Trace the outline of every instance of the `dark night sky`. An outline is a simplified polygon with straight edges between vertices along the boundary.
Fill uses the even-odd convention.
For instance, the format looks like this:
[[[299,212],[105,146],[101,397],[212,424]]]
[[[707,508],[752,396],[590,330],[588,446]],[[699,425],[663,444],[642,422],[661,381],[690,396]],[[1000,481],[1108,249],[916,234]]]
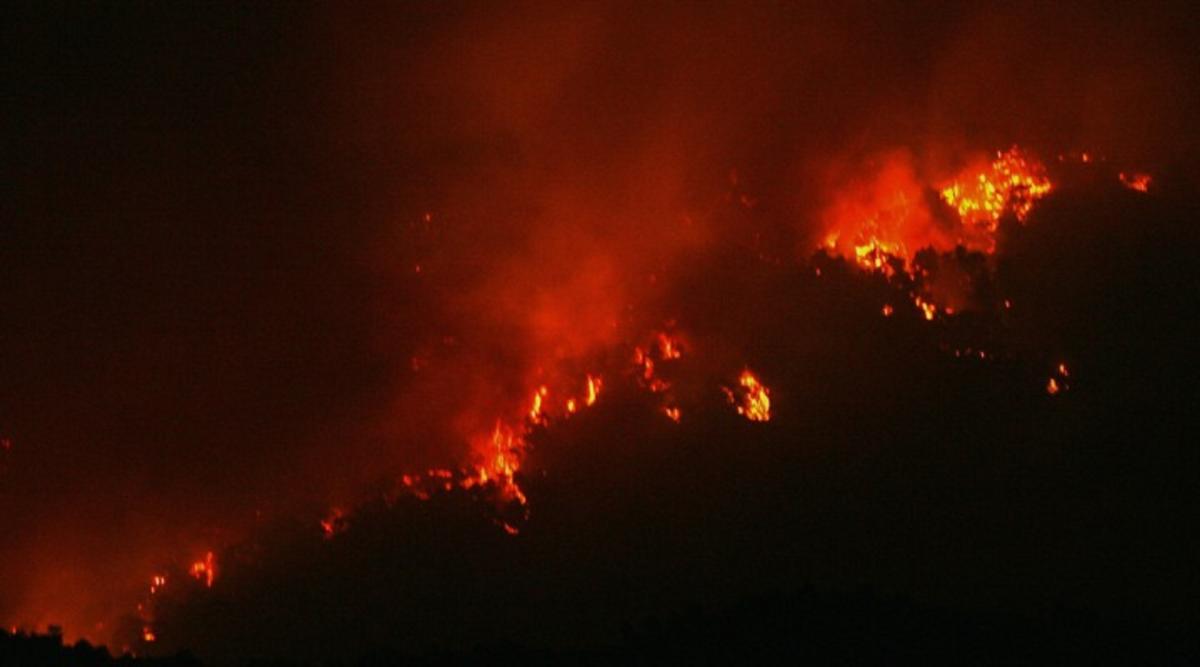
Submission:
[[[547,4],[405,3],[391,7],[126,2],[7,5],[0,26],[3,149],[0,156],[0,433],[13,447],[0,455],[0,622],[66,624],[70,632],[108,640],[151,574],[214,548],[231,552],[226,590],[169,615],[175,645],[238,653],[253,642],[234,630],[261,622],[267,654],[296,633],[334,624],[355,642],[385,643],[423,611],[426,635],[467,646],[481,632],[535,642],[602,641],[621,619],[698,600],[707,604],[808,582],[837,588],[867,584],[947,604],[1027,610],[1061,602],[1096,609],[1175,614],[1200,593],[1191,574],[1199,547],[1185,519],[1196,507],[1194,328],[1198,38],[1188,13],[1161,3],[1104,11],[1076,6],[910,3],[825,9],[786,4]],[[938,349],[953,327],[926,325],[912,312],[879,318],[888,285],[847,269],[816,279],[808,265],[828,173],[879,151],[905,147],[932,164],[1017,142],[1047,156],[1084,149],[1108,156],[1112,165],[1074,171],[998,255],[996,281],[1024,310],[984,340],[1005,352],[1005,362],[967,367]],[[704,359],[687,372],[708,379],[732,364],[756,367],[776,393],[776,420],[757,430],[699,399],[694,422],[672,430],[637,393],[617,387],[594,412],[535,434],[530,525],[515,539],[450,500],[372,511],[333,548],[295,527],[332,505],[355,506],[400,472],[463,463],[466,434],[526,397],[529,369],[546,361],[591,363],[630,343],[621,333],[673,319]],[[1081,375],[1072,391],[1051,402],[1042,390],[1047,365],[1066,357]],[[1127,164],[1154,173],[1162,188],[1145,197],[1120,188],[1109,172]],[[724,203],[733,169],[760,203],[750,215]],[[413,356],[433,361],[416,374]]]

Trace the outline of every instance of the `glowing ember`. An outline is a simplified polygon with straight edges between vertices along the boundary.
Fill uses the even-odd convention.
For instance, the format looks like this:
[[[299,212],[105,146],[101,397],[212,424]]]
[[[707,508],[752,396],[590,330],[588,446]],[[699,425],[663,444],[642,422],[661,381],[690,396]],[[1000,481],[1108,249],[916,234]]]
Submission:
[[[144,626],[142,630],[142,637],[143,641],[147,643],[151,643],[156,642],[157,638],[152,628],[148,626]]]
[[[1046,386],[1046,392],[1051,395],[1055,395],[1069,389],[1068,380],[1071,374],[1065,362],[1061,362],[1055,367],[1054,372],[1048,380]]]
[[[166,583],[166,577],[163,575],[154,575],[151,580],[151,583],[149,591],[151,595],[155,595]]]
[[[212,551],[208,551],[205,555],[204,559],[194,562],[191,567],[190,572],[191,576],[200,581],[204,582],[205,586],[211,588],[215,579],[216,571],[215,557]]]
[[[339,533],[345,530],[347,526],[346,515],[342,509],[336,507],[331,509],[328,515],[319,522],[324,538],[330,539]]]
[[[668,418],[677,423],[681,422],[681,410],[677,407],[664,407],[663,410],[664,413]]]
[[[882,313],[884,317],[890,317],[894,312],[893,307],[889,304],[885,304],[882,308]]]
[[[918,296],[914,298],[915,305],[922,311],[924,318],[928,321],[932,321],[937,313],[937,306],[925,300]]]
[[[1121,172],[1119,178],[1122,184],[1126,187],[1133,190],[1144,193],[1148,192],[1153,178],[1148,174],[1135,172],[1131,173]]]

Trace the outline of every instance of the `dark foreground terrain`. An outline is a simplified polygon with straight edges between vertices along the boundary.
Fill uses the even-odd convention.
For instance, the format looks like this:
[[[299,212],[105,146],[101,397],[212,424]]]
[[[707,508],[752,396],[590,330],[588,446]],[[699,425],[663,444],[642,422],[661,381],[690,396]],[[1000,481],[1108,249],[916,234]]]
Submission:
[[[650,618],[621,628],[622,641],[615,645],[559,651],[537,651],[513,644],[480,645],[467,652],[433,652],[417,655],[366,649],[342,660],[316,662],[244,660],[241,665],[423,665],[558,664],[603,665],[652,664],[956,664],[985,665],[1146,664],[1185,665],[1200,662],[1200,644],[1187,628],[1166,626],[1149,619],[1104,619],[1088,613],[1059,609],[1037,619],[1000,613],[962,612],[919,605],[902,598],[890,598],[867,592],[829,593],[806,589],[787,595],[755,599],[717,611],[686,609],[664,618]],[[14,634],[0,630],[0,664],[30,666],[157,665],[167,667],[197,667],[203,663],[187,652],[167,657],[113,656],[107,648],[86,643],[64,644],[60,634]]]

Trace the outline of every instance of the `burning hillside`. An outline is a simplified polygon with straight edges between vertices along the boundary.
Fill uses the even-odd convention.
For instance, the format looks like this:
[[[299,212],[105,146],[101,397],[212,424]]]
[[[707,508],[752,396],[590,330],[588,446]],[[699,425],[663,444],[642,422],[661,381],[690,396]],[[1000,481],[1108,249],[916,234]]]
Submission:
[[[389,9],[97,7],[23,17],[9,43],[31,106],[17,115],[10,217],[0,248],[9,336],[0,347],[0,496],[12,524],[0,544],[0,619],[11,629],[47,627],[150,655],[188,648],[222,659],[337,656],[344,646],[471,646],[474,642],[603,643],[623,621],[800,585],[873,586],[947,604],[1027,611],[1049,603],[1113,610],[1102,580],[1169,617],[1184,597],[1150,572],[1184,572],[1189,552],[1165,522],[1192,499],[1185,434],[1196,394],[1189,388],[1195,200],[1194,55],[1151,47],[1180,42],[1181,23],[1151,11],[1105,15],[1055,8],[719,6],[694,8],[615,3],[510,9],[422,3]],[[1090,556],[1133,544],[1123,564]]]

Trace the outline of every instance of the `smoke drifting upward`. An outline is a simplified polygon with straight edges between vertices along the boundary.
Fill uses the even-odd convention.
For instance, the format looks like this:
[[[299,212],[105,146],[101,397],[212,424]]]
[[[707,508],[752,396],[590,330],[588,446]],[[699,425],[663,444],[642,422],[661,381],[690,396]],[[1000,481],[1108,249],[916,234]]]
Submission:
[[[691,498],[749,443],[768,447],[738,469],[783,495],[788,475],[813,463],[791,449],[847,444],[851,418],[920,405],[875,389],[854,408],[855,388],[929,371],[913,393],[936,406],[935,377],[990,396],[989,382],[945,370],[955,354],[1004,354],[996,385],[1011,390],[1030,377],[1078,388],[1055,364],[1117,348],[1083,340],[1096,303],[1060,309],[1098,291],[1055,272],[1055,262],[1109,272],[1063,238],[1104,245],[1083,223],[1094,196],[1128,214],[1177,222],[1168,208],[1195,186],[1197,64],[1188,27],[1165,5],[1099,12],[1066,7],[915,4],[852,7],[602,4],[487,7],[414,3],[393,10],[128,6],[33,10],[5,22],[4,53],[20,103],[6,115],[4,230],[0,233],[0,437],[0,498],[9,527],[0,539],[0,619],[11,625],[65,624],[68,634],[121,643],[152,619],[136,609],[156,575],[169,572],[164,591],[222,579],[222,552],[249,573],[274,561],[249,553],[277,523],[298,520],[317,534],[330,509],[350,510],[404,497],[394,519],[447,515],[448,530],[477,535],[451,499],[413,510],[403,479],[444,471],[457,483],[500,488],[480,514],[487,547],[522,573],[561,538],[574,548],[600,538],[573,534],[565,507],[606,523],[602,479],[640,499],[680,505],[630,531],[683,525],[710,507]],[[1001,205],[1037,192],[1033,210],[971,220],[944,190],[987,170],[1014,144],[1036,174]],[[703,444],[692,481],[679,483],[668,446]],[[1156,196],[1122,189],[1116,171],[1153,173],[1167,191]],[[775,428],[766,436],[710,415],[764,415],[767,396]],[[534,549],[514,548],[491,521],[540,533]],[[1182,233],[1170,226],[1134,237],[1149,255]],[[865,578],[919,589],[923,574],[899,570]],[[180,620],[173,641],[220,642]],[[875,255],[863,260],[861,218],[874,219]],[[944,406],[983,415],[982,401]],[[1004,320],[1004,297],[1027,309]],[[948,433],[965,433],[967,420],[949,417]],[[828,509],[836,489],[807,499]],[[217,564],[187,576],[212,551]],[[767,514],[766,492],[749,504]]]

